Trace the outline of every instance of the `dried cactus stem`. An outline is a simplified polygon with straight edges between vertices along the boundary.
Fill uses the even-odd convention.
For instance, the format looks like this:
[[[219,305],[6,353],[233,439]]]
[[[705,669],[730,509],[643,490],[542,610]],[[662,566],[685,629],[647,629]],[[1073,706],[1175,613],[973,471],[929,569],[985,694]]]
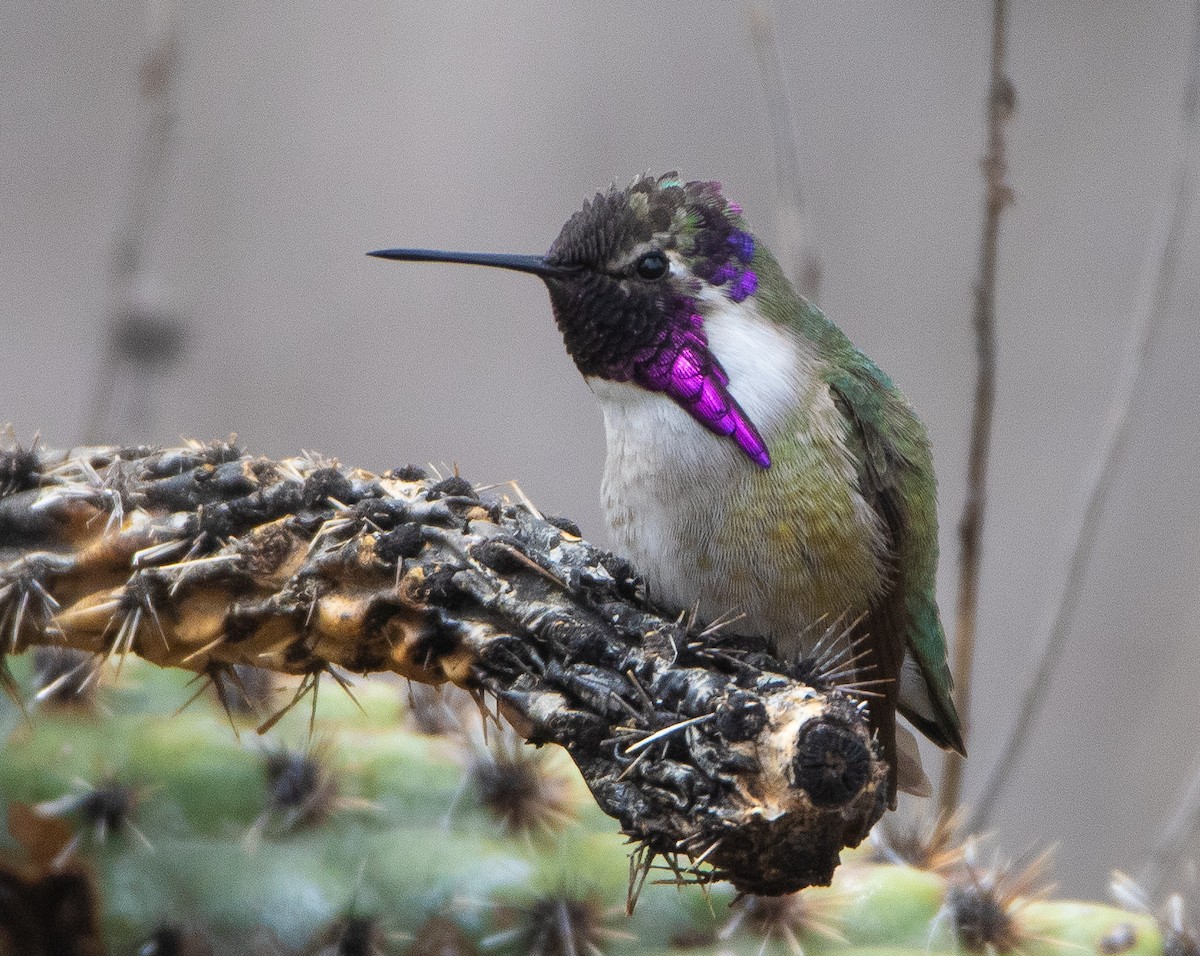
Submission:
[[[163,666],[192,669],[220,682],[239,664],[307,677],[300,690],[315,689],[323,673],[390,671],[423,683],[451,682],[477,694],[490,693],[526,740],[566,747],[601,806],[639,846],[640,879],[658,855],[685,881],[731,880],[741,890],[767,896],[830,880],[841,848],[859,843],[884,810],[886,767],[869,732],[862,703],[838,688],[809,686],[752,640],[692,635],[648,606],[630,566],[516,504],[482,501],[462,478],[434,482],[410,468],[379,477],[306,457],[278,462],[249,458],[230,445],[193,445],[179,450],[85,448],[61,456],[39,453],[38,466],[0,500],[0,619],[7,622],[7,647],[54,643],[118,660],[130,652]]]

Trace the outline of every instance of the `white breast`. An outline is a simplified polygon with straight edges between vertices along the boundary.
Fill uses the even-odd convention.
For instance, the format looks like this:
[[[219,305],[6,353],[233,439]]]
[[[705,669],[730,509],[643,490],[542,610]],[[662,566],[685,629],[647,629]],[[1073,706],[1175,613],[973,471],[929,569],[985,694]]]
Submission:
[[[780,327],[761,317],[749,301],[739,304],[727,302],[704,320],[710,351],[730,377],[729,392],[764,435],[781,424],[810,379],[815,357]],[[614,438],[625,455],[635,451],[649,456],[662,451],[664,442],[671,445],[672,461],[679,452],[689,457],[711,460],[714,442],[720,441],[668,397],[630,384],[589,377],[587,381],[601,403],[612,455]],[[739,453],[731,446],[731,460]]]
[[[703,619],[729,613],[728,572],[721,549],[713,543],[714,530],[721,526],[731,488],[756,468],[730,439],[714,435],[666,396],[629,384],[589,377],[589,383],[602,405],[609,450],[602,489],[603,504],[614,543],[647,577],[653,596],[663,603],[681,609],[699,609]],[[710,351],[730,376],[729,391],[770,443],[770,435],[779,429],[810,381],[815,358],[796,339],[759,315],[750,300],[736,305],[725,300],[705,320]],[[739,613],[755,616],[755,595],[738,594]]]

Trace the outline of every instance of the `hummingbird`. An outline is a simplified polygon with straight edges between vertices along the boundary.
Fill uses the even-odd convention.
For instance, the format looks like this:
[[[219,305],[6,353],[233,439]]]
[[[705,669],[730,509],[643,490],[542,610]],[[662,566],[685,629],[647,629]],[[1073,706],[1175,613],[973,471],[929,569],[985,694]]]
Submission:
[[[833,622],[847,622],[849,652],[841,657],[868,690],[868,716],[891,768],[889,801],[894,807],[897,789],[929,795],[913,735],[896,723],[897,711],[939,747],[965,752],[935,593],[938,541],[935,479],[927,430],[889,377],[813,304],[797,294],[769,250],[751,234],[741,210],[714,181],[688,181],[670,173],[600,192],[569,219],[545,256],[386,248],[369,254],[387,259],[492,266],[531,274],[543,280],[567,351],[600,403],[608,442],[601,497],[613,543],[644,576],[650,598],[666,609],[691,612],[699,622],[768,639],[779,658],[795,660],[817,652],[818,635]]]

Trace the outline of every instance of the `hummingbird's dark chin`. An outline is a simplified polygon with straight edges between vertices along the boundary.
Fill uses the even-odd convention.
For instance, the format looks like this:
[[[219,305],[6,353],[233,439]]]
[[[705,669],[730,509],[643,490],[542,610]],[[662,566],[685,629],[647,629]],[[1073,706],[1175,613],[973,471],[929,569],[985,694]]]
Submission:
[[[704,317],[695,298],[677,289],[655,285],[660,292],[652,295],[644,288],[631,288],[607,276],[586,272],[573,281],[548,283],[553,309],[567,349],[583,376],[628,383],[667,396],[705,428],[718,435],[730,437],[750,460],[762,468],[770,467],[770,457],[760,432],[728,391],[729,377],[709,349],[704,329]]]
[[[590,270],[584,270],[571,277],[546,281],[553,311],[567,350],[584,375],[602,375],[611,369],[627,367],[639,353],[654,346],[664,328],[666,304],[656,292],[642,287],[630,288],[618,279]]]

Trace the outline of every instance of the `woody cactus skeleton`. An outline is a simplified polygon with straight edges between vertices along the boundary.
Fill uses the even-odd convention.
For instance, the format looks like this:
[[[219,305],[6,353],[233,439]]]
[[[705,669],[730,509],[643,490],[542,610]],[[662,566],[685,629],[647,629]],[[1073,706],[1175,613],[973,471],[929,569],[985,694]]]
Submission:
[[[787,666],[767,655],[763,645],[718,633],[691,634],[682,622],[663,619],[647,604],[630,565],[582,541],[568,522],[549,522],[526,505],[485,501],[460,477],[436,481],[409,467],[378,476],[308,457],[278,461],[251,458],[227,443],[168,450],[89,448],[62,454],[19,450],[0,453],[0,628],[7,653],[52,643],[99,655],[116,667],[127,653],[206,675],[221,690],[242,663],[303,677],[296,699],[316,690],[323,675],[388,671],[431,685],[449,681],[495,703],[528,742],[561,744],[576,762],[598,804],[635,843],[633,892],[656,857],[664,857],[682,880],[726,879],[747,893],[776,894],[830,881],[841,848],[858,844],[884,810],[887,769],[869,732],[861,700],[829,679],[851,653],[832,630],[818,659]]]

